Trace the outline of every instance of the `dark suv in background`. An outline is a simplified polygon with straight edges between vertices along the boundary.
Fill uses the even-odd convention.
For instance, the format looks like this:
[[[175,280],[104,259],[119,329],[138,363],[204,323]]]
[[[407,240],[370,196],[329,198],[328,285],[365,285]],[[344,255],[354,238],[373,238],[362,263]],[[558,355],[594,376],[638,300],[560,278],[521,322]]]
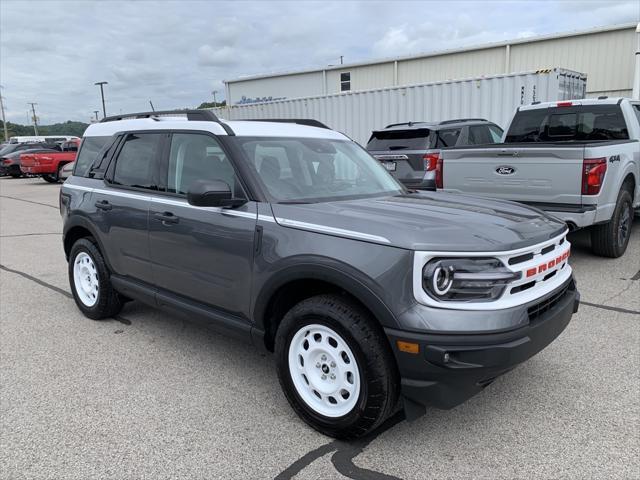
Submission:
[[[416,189],[435,190],[439,152],[441,148],[459,146],[500,143],[503,130],[495,124],[485,119],[456,119],[438,122],[411,122],[388,125],[382,130],[373,131],[366,149],[397,179],[410,188]]]

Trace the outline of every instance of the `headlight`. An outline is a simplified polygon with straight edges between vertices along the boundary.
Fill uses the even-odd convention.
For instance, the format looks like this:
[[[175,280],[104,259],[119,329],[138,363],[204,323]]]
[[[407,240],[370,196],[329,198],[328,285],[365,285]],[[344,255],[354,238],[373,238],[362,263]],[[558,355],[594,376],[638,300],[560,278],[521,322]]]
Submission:
[[[500,297],[509,283],[521,277],[521,272],[514,272],[505,267],[500,261],[494,258],[440,258],[431,260],[423,267],[423,288],[431,297],[438,301],[454,301],[458,302],[473,301],[490,301]]]

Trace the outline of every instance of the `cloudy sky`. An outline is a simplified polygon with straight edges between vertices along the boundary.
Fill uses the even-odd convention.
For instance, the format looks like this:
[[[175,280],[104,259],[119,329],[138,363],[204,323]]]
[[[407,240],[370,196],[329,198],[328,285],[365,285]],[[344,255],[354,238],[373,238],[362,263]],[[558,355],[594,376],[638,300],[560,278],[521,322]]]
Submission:
[[[194,107],[204,101],[212,101],[211,90],[217,90],[218,101],[224,96],[223,80],[245,75],[318,67],[339,63],[340,54],[348,62],[474,45],[523,37],[640,21],[640,1],[595,0],[571,1],[394,1],[330,2],[292,1],[288,2],[140,1],[53,1],[1,0],[0,5],[0,80],[8,120],[27,124],[27,102],[36,102],[41,124],[47,124],[70,119],[85,121],[101,106],[97,81],[109,81],[105,89],[108,114],[148,110],[150,98],[156,109]]]

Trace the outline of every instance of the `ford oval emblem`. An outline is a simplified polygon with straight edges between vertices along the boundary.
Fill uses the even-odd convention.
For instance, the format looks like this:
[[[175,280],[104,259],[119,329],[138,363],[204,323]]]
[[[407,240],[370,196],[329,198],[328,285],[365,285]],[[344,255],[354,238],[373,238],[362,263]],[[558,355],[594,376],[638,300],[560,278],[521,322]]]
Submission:
[[[496,168],[496,172],[500,175],[510,175],[514,173],[515,172],[515,168],[510,166],[498,166],[500,167]]]

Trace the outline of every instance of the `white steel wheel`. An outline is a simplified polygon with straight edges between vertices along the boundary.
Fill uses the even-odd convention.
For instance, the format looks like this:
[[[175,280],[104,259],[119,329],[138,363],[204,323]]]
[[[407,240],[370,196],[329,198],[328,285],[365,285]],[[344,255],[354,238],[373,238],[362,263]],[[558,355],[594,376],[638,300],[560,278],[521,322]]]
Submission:
[[[74,258],[73,274],[75,290],[80,301],[87,307],[93,307],[98,300],[99,290],[99,281],[98,272],[92,257],[85,252],[81,252]]]
[[[355,406],[360,395],[361,381],[356,358],[346,342],[342,337],[329,327],[317,324],[310,324],[299,329],[293,337],[289,346],[288,359],[288,367],[295,389],[302,400],[314,411],[324,416],[334,418],[341,417],[349,413]]]

